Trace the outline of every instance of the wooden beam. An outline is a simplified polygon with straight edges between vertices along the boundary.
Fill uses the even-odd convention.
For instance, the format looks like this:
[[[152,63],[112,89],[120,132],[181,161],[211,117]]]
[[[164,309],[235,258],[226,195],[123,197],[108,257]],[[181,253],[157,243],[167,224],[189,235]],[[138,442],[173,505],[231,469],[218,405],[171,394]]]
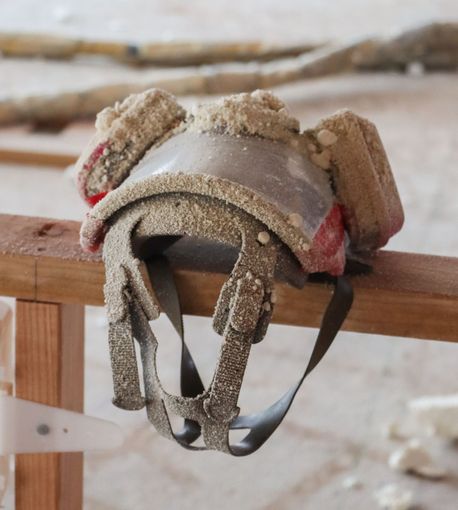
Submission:
[[[458,258],[381,251],[373,260],[373,274],[351,278],[356,293],[354,306],[345,324],[344,330],[458,342]],[[104,270],[100,254],[84,254],[78,246],[79,223],[75,222],[18,216],[0,215],[0,295],[16,296],[25,299],[63,303],[103,305]],[[326,285],[309,283],[299,290],[285,284],[278,284],[278,301],[273,322],[302,326],[317,327],[333,289]],[[220,288],[227,275],[219,273],[204,273],[183,268],[178,264],[175,268],[176,279],[184,313],[211,317]]]
[[[9,149],[0,147],[0,163],[7,163],[27,165],[64,168],[76,162],[77,158],[76,154],[70,154],[28,150],[26,149]]]
[[[24,124],[0,128],[0,164],[10,164],[52,167],[63,169],[74,163],[95,132],[95,128],[93,122],[75,122],[63,128],[57,125],[51,126],[43,126],[47,129],[39,129],[41,126]]]
[[[45,303],[18,300],[16,308],[16,397],[83,413],[84,385],[84,307],[80,305]],[[83,453],[47,453],[45,454],[24,454],[16,456],[16,510],[78,510],[82,509],[83,487]]]

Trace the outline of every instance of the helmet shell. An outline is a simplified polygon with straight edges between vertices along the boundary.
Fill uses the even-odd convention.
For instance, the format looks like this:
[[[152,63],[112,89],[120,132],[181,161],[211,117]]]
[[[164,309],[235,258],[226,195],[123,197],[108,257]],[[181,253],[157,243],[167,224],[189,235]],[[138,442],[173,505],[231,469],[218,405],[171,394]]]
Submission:
[[[277,236],[290,248],[306,272],[326,271],[336,274],[342,272],[344,260],[344,233],[339,209],[336,205],[327,174],[315,166],[303,155],[284,143],[255,137],[238,137],[225,134],[188,132],[184,131],[165,141],[160,147],[150,150],[132,171],[130,176],[122,185],[97,204],[90,214],[90,221],[103,225],[119,210],[134,201],[166,193],[188,193],[212,197],[240,208],[265,224],[267,229]]]

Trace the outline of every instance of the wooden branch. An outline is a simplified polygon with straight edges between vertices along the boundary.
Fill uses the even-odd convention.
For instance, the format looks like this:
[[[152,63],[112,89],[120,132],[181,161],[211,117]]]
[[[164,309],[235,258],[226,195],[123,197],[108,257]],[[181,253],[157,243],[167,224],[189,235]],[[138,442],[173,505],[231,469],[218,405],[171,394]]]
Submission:
[[[225,64],[172,70],[152,79],[146,79],[129,83],[115,83],[69,92],[21,98],[7,98],[0,101],[0,125],[22,122],[30,122],[46,124],[65,124],[74,119],[93,117],[103,108],[123,99],[130,94],[140,92],[153,87],[162,88],[176,95],[215,94],[233,93],[273,87],[302,79],[320,77],[339,73],[366,70],[376,70],[405,69],[410,62],[415,62],[427,69],[439,69],[456,70],[458,66],[458,23],[432,23],[425,26],[414,28],[392,38],[371,38],[325,46],[301,54],[294,58],[283,58],[267,63],[254,62]]]
[[[270,44],[266,42],[258,41],[212,42],[192,41],[132,43],[119,41],[80,39],[36,33],[18,33],[8,32],[0,34],[0,52],[7,57],[37,57],[53,59],[68,59],[81,55],[91,55],[106,56],[125,63],[134,64],[150,64],[165,66],[180,66],[206,64],[218,62],[236,61],[269,60],[282,57],[299,55],[316,48],[317,44],[306,43],[293,45],[281,44]]]
[[[16,397],[83,413],[84,383],[84,306],[78,305],[43,303],[18,300],[16,308]],[[17,510],[73,510],[81,509],[83,504],[83,453],[47,453],[45,454],[22,454],[16,456],[16,482],[15,486]]]
[[[92,118],[105,107],[112,105],[131,94],[138,93],[150,88],[162,88],[175,95],[199,95],[235,93],[273,87],[306,78],[314,78],[354,70],[353,61],[355,54],[361,60],[365,54],[371,54],[374,44],[372,38],[361,41],[321,48],[302,54],[295,58],[282,59],[263,64],[258,62],[224,64],[165,71],[159,77],[147,78],[126,83],[112,83],[69,92],[59,92],[51,94],[18,98],[6,98],[0,101],[0,125],[7,125],[22,122],[28,122],[45,125],[63,125],[75,119]]]
[[[343,329],[351,331],[458,342],[458,258],[441,257],[384,251],[374,258],[374,274],[352,278],[356,301]],[[100,255],[82,253],[78,244],[79,222],[51,220],[18,216],[0,215],[0,295],[16,296],[24,299],[53,302],[103,305],[104,270]],[[322,284],[310,283],[300,290],[279,283],[274,322],[302,326],[317,327],[332,291],[330,287]],[[180,261],[175,261],[176,279],[184,313],[211,317],[221,285],[228,276],[220,273],[201,273],[180,267]]]

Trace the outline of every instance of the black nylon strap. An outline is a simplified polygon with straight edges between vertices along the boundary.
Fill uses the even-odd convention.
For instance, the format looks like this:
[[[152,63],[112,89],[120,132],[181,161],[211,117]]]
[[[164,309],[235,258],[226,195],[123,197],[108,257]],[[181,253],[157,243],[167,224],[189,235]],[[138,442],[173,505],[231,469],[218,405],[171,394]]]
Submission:
[[[180,338],[181,343],[180,385],[182,397],[195,397],[203,393],[205,390],[196,366],[185,341],[182,314],[179,298],[171,269],[168,261],[166,257],[162,255],[158,255],[149,259],[146,263],[150,280],[157,298],[163,310],[166,314]],[[178,442],[184,442],[189,445],[197,439],[201,433],[201,429],[200,424],[192,420],[185,419],[184,424],[184,428],[179,432],[174,435]]]
[[[353,290],[349,281],[345,276],[335,278],[335,290],[330,302],[327,307],[323,317],[318,335],[308,364],[300,380],[277,401],[270,407],[258,414],[237,417],[231,424],[231,429],[250,429],[250,431],[242,441],[230,447],[232,454],[236,456],[243,456],[252,453],[261,447],[281,423],[289,410],[297,393],[305,379],[319,363],[328,350],[341,327],[351,307],[353,300]]]
[[[297,393],[305,379],[318,364],[327,352],[341,327],[351,307],[353,300],[353,291],[350,283],[346,277],[342,276],[332,279],[336,287],[324,314],[319,331],[310,359],[300,380],[293,386],[276,402],[261,413],[236,417],[230,426],[230,430],[243,429],[249,429],[248,433],[242,441],[234,445],[229,445],[229,452],[235,456],[245,456],[259,449],[273,433],[283,420],[292,404]],[[182,343],[181,370],[181,392],[184,397],[195,397],[205,391],[200,376],[184,339],[184,334],[181,310],[178,296],[171,269],[166,258],[162,256],[155,256],[147,261],[148,270],[151,282],[161,306],[179,335]],[[193,449],[202,449],[190,446],[200,436],[201,428],[197,422],[186,419],[184,429],[174,436],[182,446]]]

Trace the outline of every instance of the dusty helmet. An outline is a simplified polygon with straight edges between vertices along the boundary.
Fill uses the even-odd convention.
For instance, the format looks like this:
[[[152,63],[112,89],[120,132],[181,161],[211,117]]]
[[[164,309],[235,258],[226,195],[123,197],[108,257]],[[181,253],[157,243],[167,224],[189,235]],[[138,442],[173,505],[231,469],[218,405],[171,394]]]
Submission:
[[[97,134],[79,161],[79,188],[84,198],[93,206],[81,229],[82,247],[94,251],[104,242],[103,256],[106,268],[105,294],[109,320],[109,339],[116,405],[126,409],[147,408],[148,417],[160,433],[191,449],[215,449],[235,455],[246,455],[258,449],[281,423],[302,381],[323,357],[339,329],[352,303],[351,285],[343,275],[347,254],[371,253],[382,245],[403,225],[402,209],[387,159],[374,125],[350,112],[342,111],[301,133],[298,121],[289,115],[283,103],[267,91],[231,96],[186,113],[171,95],[156,89],[126,99],[123,103],[99,113]],[[311,273],[328,273],[337,286],[326,313],[309,363],[298,383],[273,405],[258,415],[240,416],[237,402],[251,346],[264,337],[275,305],[275,279],[282,279],[300,287]],[[181,313],[167,256],[202,270],[233,268],[220,293],[213,317],[214,330],[224,339],[210,387],[204,387],[184,340]],[[168,394],[161,385],[156,368],[157,341],[148,323],[159,316],[160,308],[166,312],[182,339],[181,395]],[[145,393],[141,392],[133,339],[140,345]],[[185,419],[185,426],[180,433],[173,432],[168,415],[169,410]],[[235,445],[229,443],[229,430],[248,429],[246,437]],[[192,446],[201,434],[205,447]]]

